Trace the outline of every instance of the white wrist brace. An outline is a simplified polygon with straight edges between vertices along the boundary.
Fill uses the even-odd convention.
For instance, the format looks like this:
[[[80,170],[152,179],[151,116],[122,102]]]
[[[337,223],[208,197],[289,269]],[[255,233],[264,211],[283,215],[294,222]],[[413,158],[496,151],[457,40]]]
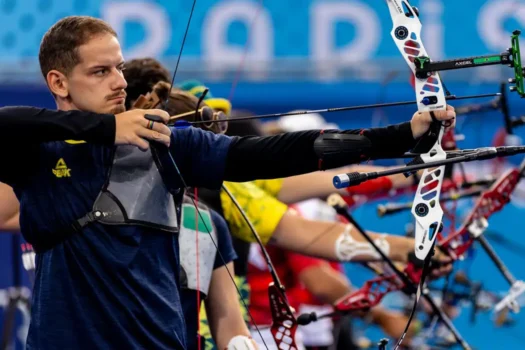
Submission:
[[[381,257],[371,244],[367,242],[358,242],[352,237],[350,233],[353,228],[351,225],[346,225],[344,232],[337,238],[335,245],[335,253],[339,261],[351,261],[358,256],[366,256],[375,259],[381,259]],[[382,236],[374,240],[374,242],[381,250],[387,257],[389,254],[390,247],[383,234]]]
[[[229,341],[229,342],[226,350],[257,350],[251,338],[247,336],[239,335],[234,337]]]

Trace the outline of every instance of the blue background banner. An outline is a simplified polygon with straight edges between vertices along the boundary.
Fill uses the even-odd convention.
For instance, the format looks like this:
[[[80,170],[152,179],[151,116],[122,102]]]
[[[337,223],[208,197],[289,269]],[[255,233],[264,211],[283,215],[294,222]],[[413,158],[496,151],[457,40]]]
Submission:
[[[233,0],[197,0],[196,6],[176,81],[192,78],[200,79],[209,87],[214,96],[231,98],[234,108],[248,110],[256,114],[411,100],[415,97],[409,82],[409,70],[390,37],[392,23],[384,0],[269,0],[265,1]],[[107,20],[118,32],[126,59],[149,56],[157,58],[173,71],[193,0],[121,1],[83,0],[2,0],[0,6],[0,105],[27,105],[54,108],[55,104],[41,77],[38,64],[38,48],[43,35],[53,23],[67,15],[91,15]],[[502,52],[509,46],[511,31],[525,28],[525,2],[516,0],[422,0],[411,2],[419,7],[426,49],[433,60]],[[520,332],[525,324],[525,313],[514,316],[517,323],[512,327],[495,328],[490,313],[481,313],[473,325],[468,318],[472,307],[465,304],[454,324],[475,349],[523,349],[525,338]],[[458,96],[499,91],[499,83],[513,74],[507,67],[493,66],[472,70],[446,72],[441,75],[449,90]],[[384,125],[409,120],[416,106],[401,107],[323,114],[328,121],[336,123],[343,129]],[[20,263],[20,237],[0,233],[0,328],[1,332],[6,289],[20,281],[29,287],[29,280]],[[488,112],[458,119],[458,132],[466,137],[458,147],[469,148],[492,145],[496,131],[504,126],[500,112]],[[490,230],[512,241],[514,248],[525,244],[522,228],[525,197],[519,194],[505,209],[490,219]],[[477,250],[472,258],[460,264],[473,280],[481,281],[485,288],[499,294],[509,288],[484,253]],[[376,203],[369,203],[355,211],[356,217],[367,229],[402,234],[413,218],[406,213],[380,219],[376,215]],[[525,249],[519,255],[500,243],[495,247],[518,278],[525,278],[523,270]],[[346,272],[354,285],[359,286],[370,275],[348,263]],[[470,174],[490,174],[494,172],[491,161],[469,167]],[[523,100],[512,94],[510,100],[511,115],[524,115]],[[382,335],[373,327],[365,327],[362,332],[375,341]],[[15,332],[24,333],[23,316],[19,313]],[[465,214],[472,202],[464,201],[458,208]],[[452,102],[455,107],[487,100]],[[521,156],[509,159],[508,166],[520,164]],[[387,299],[388,304],[398,304],[399,296]],[[516,130],[518,136],[525,137],[525,130]]]
[[[260,81],[275,79],[300,80],[338,80],[348,78],[375,79],[374,70],[392,69],[389,65],[399,66],[399,55],[390,35],[392,23],[385,1],[279,0],[256,1],[242,0],[199,0],[196,4],[181,64],[181,71],[219,81],[231,77],[228,73],[243,65],[246,79]],[[0,37],[0,58],[3,73],[8,77],[38,72],[37,56],[39,44],[45,31],[60,18],[70,15],[87,15],[99,17],[109,22],[119,34],[126,58],[150,56],[156,57],[172,65],[179,52],[192,1],[183,0],[131,1],[71,0],[62,1],[52,0],[3,0],[0,6],[0,22],[2,26]],[[433,59],[486,54],[505,50],[509,45],[508,36],[513,29],[522,28],[525,21],[525,3],[517,0],[466,0],[460,1],[427,0],[411,2],[420,9],[420,17],[423,23],[423,38],[428,52]],[[34,78],[35,74],[29,74],[26,79]]]

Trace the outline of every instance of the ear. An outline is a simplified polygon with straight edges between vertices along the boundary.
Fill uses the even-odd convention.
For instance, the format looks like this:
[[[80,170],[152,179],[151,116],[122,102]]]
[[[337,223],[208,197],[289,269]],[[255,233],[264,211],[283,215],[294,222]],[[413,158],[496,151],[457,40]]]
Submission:
[[[52,70],[47,73],[46,80],[47,84],[49,88],[53,94],[62,98],[66,98],[69,94],[68,87],[68,81],[66,76],[62,73],[56,70]]]

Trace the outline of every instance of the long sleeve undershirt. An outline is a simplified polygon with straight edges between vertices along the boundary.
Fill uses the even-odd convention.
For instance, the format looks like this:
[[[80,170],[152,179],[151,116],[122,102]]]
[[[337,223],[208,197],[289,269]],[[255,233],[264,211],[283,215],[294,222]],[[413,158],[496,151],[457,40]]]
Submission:
[[[263,137],[234,137],[228,153],[225,172],[225,180],[234,182],[249,181],[255,179],[266,179],[292,176],[321,170],[320,160],[314,149],[314,142],[319,136],[322,130],[310,130]],[[366,159],[375,159],[388,156],[401,155],[415,146],[416,142],[413,137],[409,121],[408,122],[381,128],[375,128],[359,130],[328,130],[324,133],[360,134],[367,138],[369,146],[360,153],[350,156],[348,152],[334,153],[330,155],[330,161],[323,163],[322,169],[332,169],[355,163],[358,163]]]

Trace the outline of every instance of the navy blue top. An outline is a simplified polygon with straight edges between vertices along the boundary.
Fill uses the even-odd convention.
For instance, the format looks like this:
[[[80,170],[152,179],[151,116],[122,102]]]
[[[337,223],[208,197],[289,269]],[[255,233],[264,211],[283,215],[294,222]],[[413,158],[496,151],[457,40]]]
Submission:
[[[38,254],[30,326],[27,342],[27,349],[186,349],[186,333],[179,292],[179,264],[177,236],[151,229],[134,226],[109,226],[93,223],[52,249]],[[73,144],[59,141],[32,145],[27,145],[1,151],[4,163],[0,170],[0,181],[12,185],[20,202],[20,223],[23,235],[29,243],[51,237],[54,233],[67,227],[90,211],[96,198],[103,186],[112,161],[112,147],[85,143]],[[219,188],[223,180],[225,159],[231,142],[230,138],[193,128],[173,130],[170,151],[188,185],[215,188]],[[180,182],[179,177],[173,174],[174,181]]]

